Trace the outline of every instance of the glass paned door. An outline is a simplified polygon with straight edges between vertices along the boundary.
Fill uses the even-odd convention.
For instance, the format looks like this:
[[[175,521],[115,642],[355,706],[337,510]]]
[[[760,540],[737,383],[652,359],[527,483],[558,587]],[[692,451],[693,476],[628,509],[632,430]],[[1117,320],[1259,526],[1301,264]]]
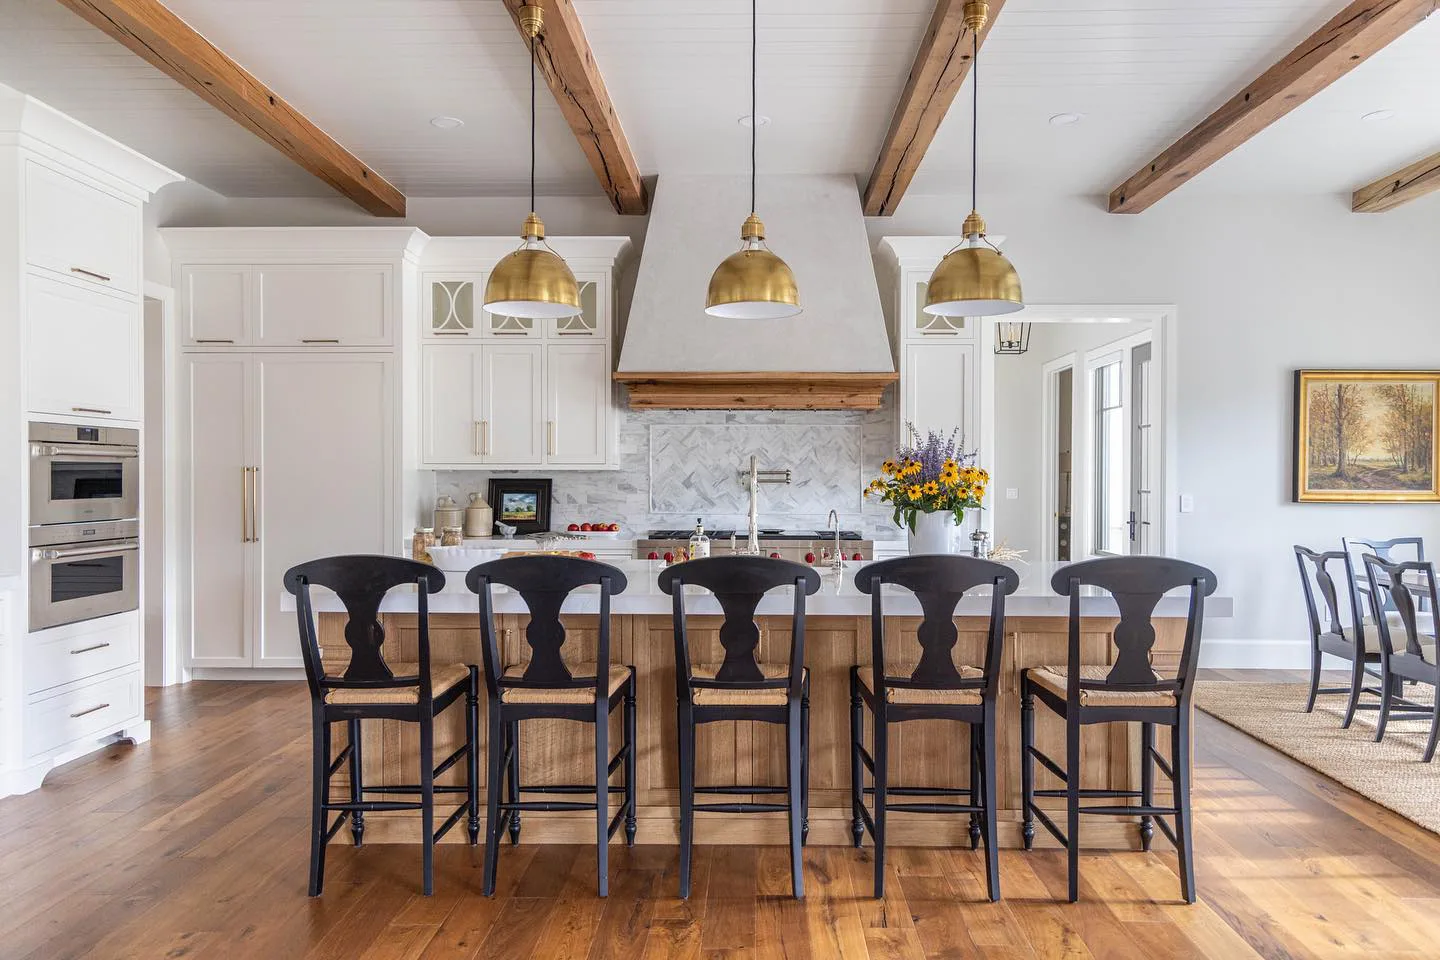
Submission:
[[[1131,478],[1129,530],[1130,552],[1137,555],[1146,555],[1156,552],[1153,537],[1154,491],[1158,488],[1155,475],[1155,399],[1152,372],[1152,345],[1148,342],[1133,347],[1131,351],[1131,403],[1132,415]]]
[[[1097,554],[1121,554],[1129,552],[1130,477],[1125,469],[1126,445],[1124,361],[1119,357],[1094,368],[1092,375],[1094,495],[1094,535],[1093,552]]]

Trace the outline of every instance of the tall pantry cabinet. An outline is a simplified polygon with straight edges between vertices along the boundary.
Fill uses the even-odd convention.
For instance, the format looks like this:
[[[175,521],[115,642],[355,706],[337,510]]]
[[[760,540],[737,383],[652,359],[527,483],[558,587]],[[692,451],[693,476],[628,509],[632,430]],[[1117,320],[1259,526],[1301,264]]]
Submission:
[[[198,677],[220,668],[225,676],[303,667],[294,613],[280,610],[283,574],[290,566],[322,555],[400,552],[401,500],[413,478],[405,471],[399,401],[407,314],[417,301],[417,260],[426,237],[410,228],[176,229],[161,231],[171,254],[180,313],[181,521],[179,605],[189,665]]]

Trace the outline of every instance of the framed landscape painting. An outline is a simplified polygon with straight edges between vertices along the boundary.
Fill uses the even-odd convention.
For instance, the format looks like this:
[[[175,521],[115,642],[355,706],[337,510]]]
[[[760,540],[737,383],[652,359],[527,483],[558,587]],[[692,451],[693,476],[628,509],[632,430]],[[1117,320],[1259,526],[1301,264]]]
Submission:
[[[1295,374],[1294,500],[1300,502],[1440,502],[1436,443],[1437,401],[1440,397],[1440,371],[1370,371],[1302,370]]]

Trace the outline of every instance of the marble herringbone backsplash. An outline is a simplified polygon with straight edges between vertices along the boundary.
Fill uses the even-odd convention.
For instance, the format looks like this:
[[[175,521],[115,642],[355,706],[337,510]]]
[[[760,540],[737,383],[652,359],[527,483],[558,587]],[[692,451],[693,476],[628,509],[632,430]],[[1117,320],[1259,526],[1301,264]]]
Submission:
[[[846,529],[858,529],[871,538],[889,539],[900,535],[884,509],[865,505],[861,493],[865,482],[878,473],[880,463],[894,451],[895,409],[889,404],[875,412],[693,411],[621,411],[620,452],[622,467],[619,471],[527,472],[523,476],[553,476],[552,526],[562,529],[570,522],[617,521],[630,533],[642,534],[652,528],[688,528],[701,516],[709,529],[745,527],[747,496],[738,476],[755,453],[761,469],[792,470],[792,484],[766,484],[761,487],[761,521],[767,526],[808,528],[822,526],[830,509],[837,509]],[[471,491],[486,492],[489,472],[449,471],[436,474],[437,494],[454,496],[463,503]]]

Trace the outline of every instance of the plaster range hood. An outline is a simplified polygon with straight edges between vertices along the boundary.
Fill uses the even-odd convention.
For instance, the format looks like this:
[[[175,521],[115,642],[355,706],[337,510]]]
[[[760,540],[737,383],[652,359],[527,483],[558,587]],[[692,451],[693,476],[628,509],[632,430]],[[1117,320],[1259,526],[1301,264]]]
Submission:
[[[615,380],[627,386],[632,408],[814,410],[879,408],[885,388],[897,378],[856,183],[850,175],[764,177],[760,180],[759,215],[766,225],[768,245],[792,267],[799,289],[802,314],[785,320],[733,320],[710,317],[704,312],[706,288],[715,266],[739,247],[739,225],[749,211],[748,177],[662,176],[656,190]]]

